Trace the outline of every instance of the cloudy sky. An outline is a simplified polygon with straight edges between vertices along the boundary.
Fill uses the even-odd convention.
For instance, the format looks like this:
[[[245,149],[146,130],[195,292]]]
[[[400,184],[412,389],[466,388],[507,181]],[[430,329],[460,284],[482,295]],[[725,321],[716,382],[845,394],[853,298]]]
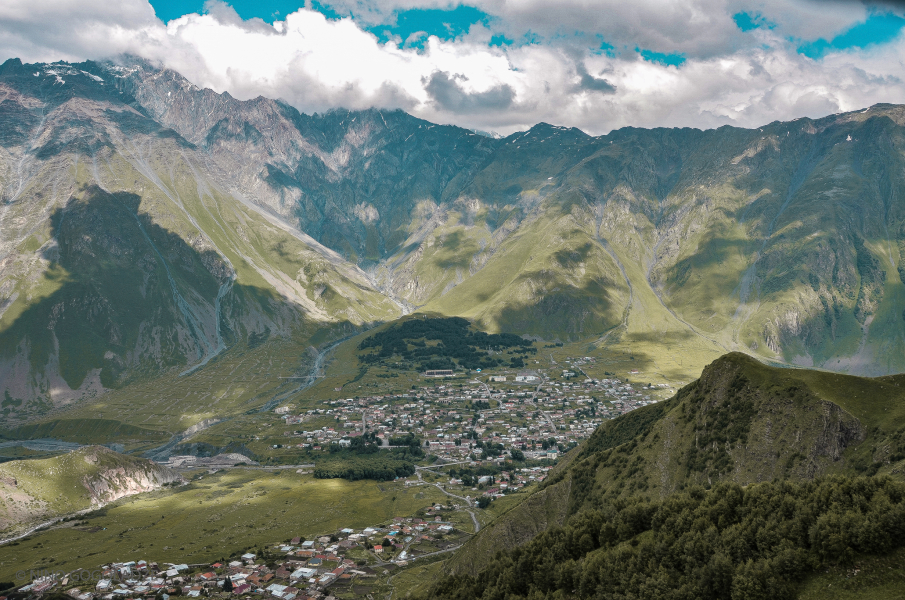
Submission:
[[[427,120],[504,133],[526,128],[540,121],[577,127],[596,135],[624,126],[687,126],[709,128],[727,124],[752,127],[770,122],[858,109],[880,102],[905,103],[905,3],[831,0],[482,0],[461,4],[432,0],[187,0],[3,0],[0,4],[0,61],[15,56],[26,62],[112,58],[121,53],[136,54],[178,71],[198,85],[246,99],[260,95],[284,99],[307,113],[335,108],[398,107]]]

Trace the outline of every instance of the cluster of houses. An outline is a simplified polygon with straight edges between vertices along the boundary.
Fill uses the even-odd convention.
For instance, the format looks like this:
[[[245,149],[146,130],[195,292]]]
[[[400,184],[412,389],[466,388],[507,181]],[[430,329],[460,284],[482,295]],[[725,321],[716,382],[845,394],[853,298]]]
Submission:
[[[249,552],[224,562],[197,564],[156,563],[143,560],[114,563],[93,570],[83,569],[65,573],[47,573],[15,591],[35,596],[61,591],[74,600],[135,600],[139,598],[156,597],[168,600],[171,595],[191,598],[212,596],[235,597],[252,595],[267,600],[292,600],[331,599],[331,586],[343,583],[374,581],[382,573],[377,570],[384,565],[406,566],[411,559],[426,555],[426,551],[413,548],[416,544],[452,533],[456,528],[440,514],[456,507],[434,505],[427,510],[424,518],[394,518],[392,524],[365,528],[359,531],[347,529],[311,540],[298,537],[268,547],[263,553]],[[355,558],[349,556],[354,550]]]
[[[564,371],[567,375],[559,382],[531,372],[521,373],[515,379],[532,377],[532,386],[512,385],[500,381],[506,376],[492,375],[487,382],[477,380],[464,384],[442,382],[403,394],[378,395],[327,401],[328,408],[315,409],[294,415],[288,405],[275,409],[288,424],[302,423],[314,417],[332,417],[337,424],[310,430],[302,428],[284,433],[287,437],[299,439],[288,444],[315,451],[327,449],[329,444],[349,445],[352,439],[367,432],[374,433],[381,444],[389,445],[391,438],[413,433],[423,441],[430,453],[448,461],[475,460],[484,454],[477,441],[503,445],[507,450],[518,449],[529,459],[555,459],[563,449],[573,446],[591,434],[602,421],[657,401],[655,397],[664,386],[631,384],[614,377],[600,380],[591,378],[571,379],[572,371]],[[575,370],[592,359],[588,357],[574,360]]]
[[[530,484],[543,482],[552,466],[546,465],[519,469],[512,471],[503,470],[497,475],[487,475],[478,477],[468,485],[478,486],[471,489],[477,489],[482,496],[501,497],[507,493],[517,491]],[[426,483],[415,476],[404,481],[405,486],[422,485]],[[450,477],[447,483],[452,486],[466,485],[462,478]],[[468,463],[468,466],[475,466],[477,463]]]

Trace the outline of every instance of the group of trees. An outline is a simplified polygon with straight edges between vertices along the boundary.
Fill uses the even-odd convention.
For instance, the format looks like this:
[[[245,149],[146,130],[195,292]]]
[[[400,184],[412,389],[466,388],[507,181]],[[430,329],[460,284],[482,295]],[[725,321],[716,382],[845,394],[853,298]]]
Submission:
[[[369,454],[376,454],[379,450],[379,446],[375,434],[367,431],[364,435],[355,437],[350,440],[350,445],[346,447],[342,446],[337,442],[331,442],[327,448],[331,454],[356,454],[360,455]]]
[[[390,438],[390,444],[397,447],[387,450],[379,450],[376,436],[372,431],[351,439],[349,446],[341,446],[335,442],[328,446],[330,459],[319,461],[313,473],[316,478],[343,478],[351,480],[372,479],[383,481],[393,480],[397,477],[406,477],[415,473],[414,461],[424,457],[420,439],[412,434]]]
[[[329,460],[318,463],[313,473],[316,478],[343,478],[352,481],[367,479],[371,479],[379,481],[391,481],[398,477],[407,477],[415,474],[415,465],[411,462],[390,456],[378,455],[371,456],[349,456],[338,459]]]
[[[392,446],[401,447],[405,447],[409,449],[411,455],[417,457],[421,457],[425,454],[422,449],[422,440],[413,433],[409,433],[401,436],[391,436],[388,443]]]
[[[474,444],[477,448],[482,450],[481,459],[485,460],[489,457],[496,457],[501,455],[506,451],[505,447],[502,443],[486,442],[479,440]]]
[[[804,483],[781,482],[752,485],[745,488],[725,482],[707,491],[699,486],[654,502],[635,498],[618,498],[597,509],[577,513],[562,527],[550,528],[522,547],[498,553],[477,576],[459,575],[442,578],[429,593],[432,599],[598,598],[602,599],[631,598],[690,600],[781,600],[795,597],[797,586],[807,574],[834,564],[850,564],[859,553],[884,554],[905,544],[905,483],[888,478],[834,476]]]
[[[412,319],[366,338],[359,345],[359,358],[364,363],[387,362],[395,357],[411,364],[418,363],[419,370],[442,369],[454,369],[458,366],[468,369],[489,368],[503,364],[503,360],[489,355],[491,351],[497,352],[508,351],[526,354],[535,351],[532,342],[509,333],[493,334],[471,330],[467,320],[458,317],[448,318],[434,318]]]

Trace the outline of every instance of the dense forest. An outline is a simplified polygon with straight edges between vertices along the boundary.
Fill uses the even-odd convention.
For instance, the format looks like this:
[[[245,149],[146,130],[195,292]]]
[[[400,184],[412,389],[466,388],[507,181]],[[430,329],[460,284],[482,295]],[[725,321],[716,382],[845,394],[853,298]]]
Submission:
[[[616,499],[599,509],[575,514],[564,527],[551,528],[521,547],[498,553],[478,576],[458,575],[442,578],[429,593],[430,598],[453,600],[480,599],[497,600],[568,598],[671,600],[779,600],[795,597],[797,587],[806,575],[833,565],[851,564],[859,554],[884,554],[905,544],[905,483],[888,478],[832,476],[805,483],[779,482],[747,486],[723,483],[708,490],[698,487],[655,501],[627,498]]]
[[[424,370],[435,369],[483,369],[501,366],[522,367],[524,363],[522,355],[536,352],[532,342],[516,335],[507,333],[495,334],[472,330],[467,319],[454,317],[450,318],[414,318],[375,334],[362,341],[359,346],[359,360],[366,364],[382,364],[396,368]]]

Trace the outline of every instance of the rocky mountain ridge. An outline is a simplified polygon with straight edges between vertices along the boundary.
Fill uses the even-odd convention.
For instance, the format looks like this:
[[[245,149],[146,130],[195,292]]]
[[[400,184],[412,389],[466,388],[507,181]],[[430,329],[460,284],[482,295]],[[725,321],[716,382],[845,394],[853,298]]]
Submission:
[[[399,308],[375,290],[364,273],[337,255],[255,207],[225,193],[208,167],[209,160],[176,132],[160,126],[137,109],[133,99],[110,85],[111,74],[94,64],[26,66],[10,60],[0,70],[0,115],[5,133],[0,160],[2,255],[2,325],[0,331],[0,378],[5,396],[3,407],[8,415],[35,413],[175,368],[188,373],[202,367],[230,345],[269,336],[307,338],[319,331],[398,316]]]
[[[419,120],[400,111],[342,111],[305,116],[283,102],[264,98],[242,101],[195,86],[176,73],[126,56],[117,62],[25,65],[13,58],[0,67],[0,232],[0,375],[6,419],[21,419],[161,373],[195,372],[231,346],[277,339],[321,342],[415,309],[467,317],[489,330],[504,330],[548,340],[575,340],[620,349],[653,363],[663,356],[688,356],[693,369],[728,351],[739,350],[771,360],[876,376],[905,369],[905,287],[901,271],[905,216],[902,200],[905,109],[891,104],[824,118],[772,123],[756,130],[622,129],[600,137],[546,123],[501,139]]]
[[[623,129],[595,138],[576,130],[542,124],[502,139],[489,139],[458,128],[428,124],[397,111],[333,112],[308,117],[281,103],[261,98],[244,102],[192,86],[177,74],[133,61],[123,84],[151,114],[207,150],[249,198],[276,211],[318,240],[369,270],[381,288],[411,305],[479,318],[486,325],[514,331],[544,317],[549,326],[529,332],[547,338],[578,339],[604,335],[616,326],[625,342],[658,331],[674,338],[693,334],[717,351],[739,349],[773,359],[846,371],[877,374],[901,370],[896,351],[905,336],[901,317],[900,233],[901,106],[881,105],[853,113],[767,125],[757,130]],[[577,327],[564,314],[588,315]],[[254,158],[235,170],[236,156]],[[205,119],[192,119],[202,106]]]

